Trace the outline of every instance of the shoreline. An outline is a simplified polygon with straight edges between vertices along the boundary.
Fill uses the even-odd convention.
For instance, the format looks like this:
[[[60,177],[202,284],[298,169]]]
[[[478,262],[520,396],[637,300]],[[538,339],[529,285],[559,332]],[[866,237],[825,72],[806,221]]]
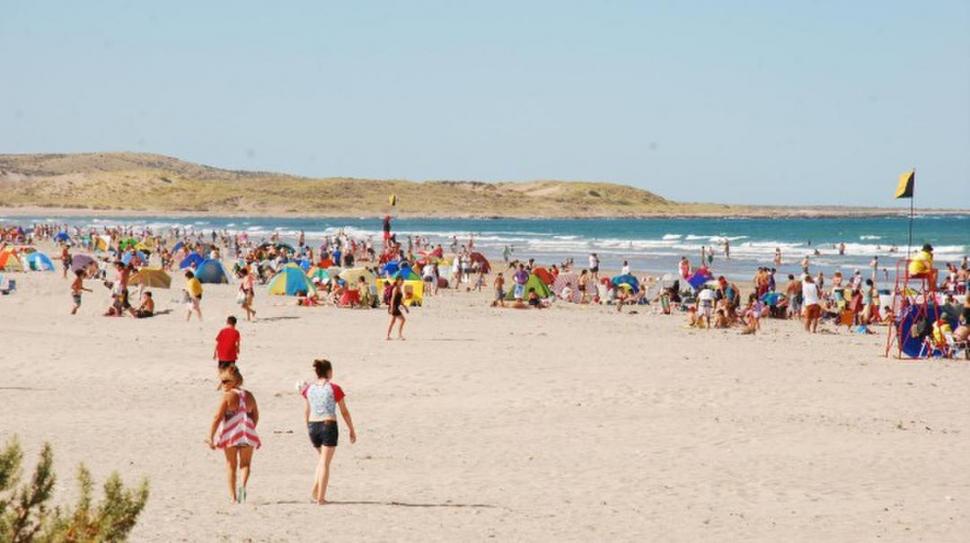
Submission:
[[[725,213],[701,212],[662,212],[632,215],[548,215],[544,216],[507,214],[444,214],[413,212],[400,212],[393,215],[398,219],[421,218],[452,220],[500,220],[507,219],[530,220],[609,220],[630,219],[639,220],[721,218],[726,220],[745,219],[792,219],[879,218],[906,217],[909,210],[885,208],[796,207],[776,206],[746,206],[743,210]],[[290,212],[283,210],[256,210],[249,212],[224,210],[202,211],[171,211],[159,209],[150,210],[23,206],[19,207],[0,207],[0,216],[11,217],[24,217],[50,215],[65,217],[169,217],[186,218],[221,217],[286,218],[365,219],[380,218],[387,212],[369,212],[357,214],[339,213],[314,213]],[[970,215],[970,209],[931,209],[916,209],[916,215],[953,216]]]

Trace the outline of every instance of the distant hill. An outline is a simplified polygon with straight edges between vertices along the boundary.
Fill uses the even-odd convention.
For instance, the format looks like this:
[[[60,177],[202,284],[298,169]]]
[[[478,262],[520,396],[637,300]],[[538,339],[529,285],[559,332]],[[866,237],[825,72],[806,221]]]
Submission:
[[[83,154],[38,154],[0,155],[0,208],[43,208],[82,212],[184,213],[189,214],[260,215],[373,216],[390,212],[389,195],[396,195],[398,203],[393,212],[399,216],[448,217],[522,217],[527,218],[584,217],[737,216],[810,216],[897,213],[893,210],[812,207],[801,208],[738,206],[673,202],[651,192],[619,184],[594,182],[571,182],[550,180],[517,182],[367,180],[350,178],[308,178],[269,172],[235,171],[186,162],[167,156],[138,153],[91,153]]]
[[[537,181],[518,183],[490,183],[470,181],[436,181],[370,180],[347,178],[312,179],[277,173],[236,171],[195,164],[160,155],[127,153],[0,155],[0,207],[52,207],[73,209],[266,214],[370,215],[386,213],[390,194],[398,197],[397,213],[404,215],[552,217],[629,216],[677,213],[685,207],[647,191],[619,184],[551,181]]]

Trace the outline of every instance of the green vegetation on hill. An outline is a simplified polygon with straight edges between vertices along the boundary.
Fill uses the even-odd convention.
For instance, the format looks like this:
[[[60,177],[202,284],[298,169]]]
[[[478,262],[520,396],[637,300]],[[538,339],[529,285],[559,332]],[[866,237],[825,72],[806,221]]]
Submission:
[[[0,155],[0,207],[49,207],[93,210],[243,214],[287,214],[344,216],[379,215],[389,211],[388,196],[394,194],[398,199],[398,215],[456,217],[618,217],[725,213],[726,206],[675,203],[641,189],[610,183],[539,181],[516,183],[489,183],[469,181],[441,181],[367,180],[348,178],[311,179],[276,173],[233,171],[185,162],[161,155],[124,153]]]

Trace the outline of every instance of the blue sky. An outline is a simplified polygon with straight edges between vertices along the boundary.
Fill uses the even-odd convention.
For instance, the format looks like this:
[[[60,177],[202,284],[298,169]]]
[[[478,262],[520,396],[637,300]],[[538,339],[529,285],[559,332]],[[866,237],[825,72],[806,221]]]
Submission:
[[[0,153],[126,150],[154,152],[227,168],[274,170],[306,175],[379,178],[512,180],[549,179],[612,181],[639,186],[677,200],[743,203],[901,205],[891,199],[896,176],[907,167],[917,166],[917,205],[970,207],[970,1],[926,2],[869,1],[735,2],[284,2],[5,2],[0,30]]]

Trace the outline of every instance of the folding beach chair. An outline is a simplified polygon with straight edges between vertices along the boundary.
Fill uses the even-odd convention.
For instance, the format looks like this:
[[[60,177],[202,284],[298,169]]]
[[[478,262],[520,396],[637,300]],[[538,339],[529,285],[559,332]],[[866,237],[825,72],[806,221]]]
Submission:
[[[15,292],[17,284],[16,285],[16,280],[10,279],[12,280],[8,280],[8,284],[6,289],[0,290],[0,294],[5,295],[11,294]]]

